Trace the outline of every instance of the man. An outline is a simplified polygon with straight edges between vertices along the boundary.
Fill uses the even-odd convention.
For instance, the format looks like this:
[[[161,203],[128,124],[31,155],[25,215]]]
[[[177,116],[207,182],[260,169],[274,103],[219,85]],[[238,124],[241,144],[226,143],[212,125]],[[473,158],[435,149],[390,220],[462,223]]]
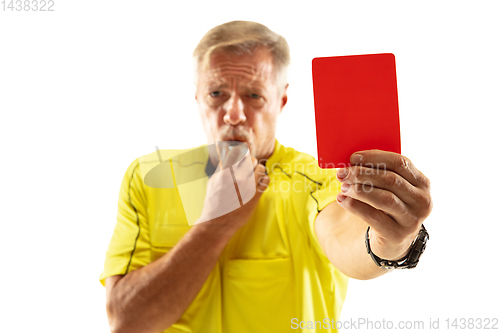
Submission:
[[[282,146],[275,137],[277,119],[287,102],[286,68],[289,62],[288,46],[284,38],[257,23],[236,21],[215,27],[203,37],[194,53],[196,68],[196,97],[209,141],[241,141],[249,148],[254,170],[255,196],[241,207],[216,218],[208,218],[207,211],[222,203],[217,199],[222,186],[213,176],[207,185],[205,206],[199,223],[192,225],[187,223],[178,188],[160,189],[145,185],[138,159],[130,165],[122,182],[117,223],[106,257],[105,268],[99,280],[106,286],[108,318],[112,332],[281,332],[296,331],[292,321],[322,321],[319,332],[336,331],[323,319],[337,320],[346,294],[348,278],[372,279],[388,271],[378,266],[367,252],[365,241],[368,226],[369,244],[374,255],[385,260],[397,260],[407,254],[432,208],[429,180],[404,156],[377,150],[359,152],[351,157],[351,167],[339,170],[321,170],[312,156]],[[231,164],[229,154],[221,162],[223,168]],[[217,163],[208,158],[207,171]],[[385,165],[386,169],[376,169],[374,165]]]

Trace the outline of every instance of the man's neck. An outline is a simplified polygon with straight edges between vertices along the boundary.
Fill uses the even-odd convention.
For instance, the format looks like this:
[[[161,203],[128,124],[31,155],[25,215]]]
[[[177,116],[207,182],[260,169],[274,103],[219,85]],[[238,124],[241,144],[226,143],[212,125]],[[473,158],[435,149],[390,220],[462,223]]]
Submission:
[[[259,163],[266,165],[267,160],[272,156],[276,148],[275,141],[277,141],[273,138],[270,148],[268,149],[266,154],[263,157],[259,158],[258,159]]]

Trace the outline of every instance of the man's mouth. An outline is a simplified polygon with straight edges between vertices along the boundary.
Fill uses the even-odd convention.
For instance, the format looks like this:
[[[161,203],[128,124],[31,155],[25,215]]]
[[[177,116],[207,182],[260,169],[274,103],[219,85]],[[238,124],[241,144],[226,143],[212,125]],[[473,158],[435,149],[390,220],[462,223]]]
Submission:
[[[231,141],[230,144],[231,145],[238,145],[238,142],[246,142],[246,140],[241,138],[237,138],[231,137],[233,138],[229,138],[222,140],[225,141]]]

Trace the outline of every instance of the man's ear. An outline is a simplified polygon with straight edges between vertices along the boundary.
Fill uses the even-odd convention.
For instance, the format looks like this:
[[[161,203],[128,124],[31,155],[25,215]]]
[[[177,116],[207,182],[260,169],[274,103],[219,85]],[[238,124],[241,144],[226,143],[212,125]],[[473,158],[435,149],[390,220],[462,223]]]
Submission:
[[[281,101],[280,114],[281,112],[286,104],[287,104],[288,99],[287,94],[287,89],[289,85],[288,83],[287,83],[284,89],[283,94],[281,98]]]

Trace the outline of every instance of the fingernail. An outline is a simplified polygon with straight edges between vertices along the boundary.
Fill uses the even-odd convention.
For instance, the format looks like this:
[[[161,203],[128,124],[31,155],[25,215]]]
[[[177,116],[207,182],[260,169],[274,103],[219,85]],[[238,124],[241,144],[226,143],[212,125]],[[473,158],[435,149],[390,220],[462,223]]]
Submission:
[[[344,168],[337,170],[337,178],[340,179],[344,179],[349,173],[349,169],[345,168]]]
[[[343,195],[339,193],[337,197],[337,201],[340,203],[344,201],[346,197],[346,196]]]
[[[349,190],[351,186],[351,184],[349,184],[345,183],[341,185],[341,190],[343,193],[347,193]]]
[[[354,154],[351,156],[351,160],[352,164],[360,164],[362,161],[363,156],[360,154]]]

